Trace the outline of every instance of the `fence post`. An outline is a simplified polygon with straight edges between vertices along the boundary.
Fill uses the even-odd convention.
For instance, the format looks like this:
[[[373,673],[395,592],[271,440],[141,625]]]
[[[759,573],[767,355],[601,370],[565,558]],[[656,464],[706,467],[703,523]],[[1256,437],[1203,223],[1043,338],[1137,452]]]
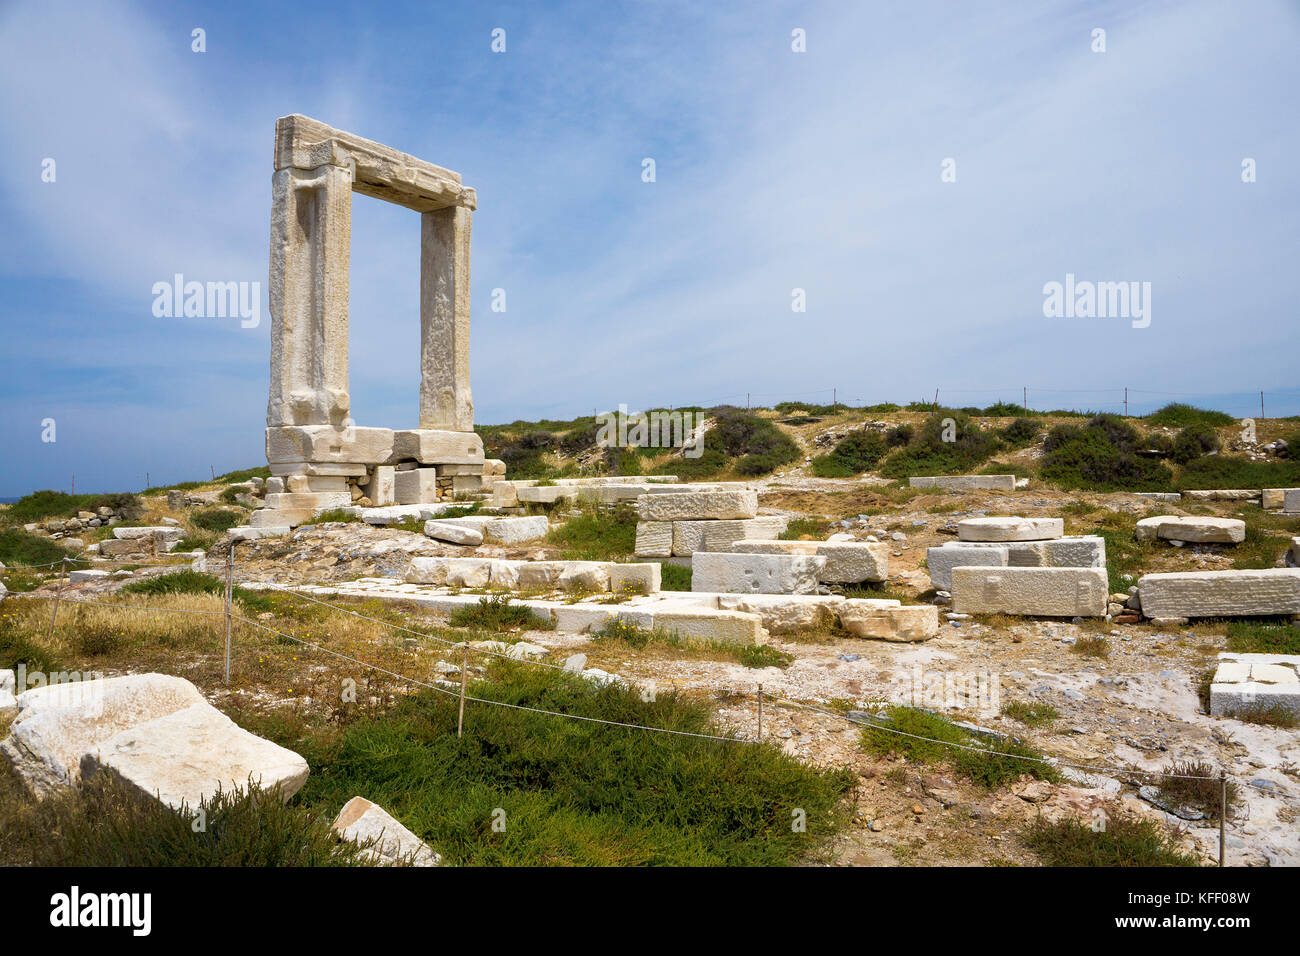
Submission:
[[[231,619],[232,589],[235,543],[232,539],[228,556],[225,590],[224,608],[226,628],[225,657],[225,683],[230,684],[231,634],[232,623]]]
[[[1219,867],[1225,867],[1225,837],[1226,799],[1226,771],[1221,767],[1220,778],[1220,809],[1219,832]]]
[[[762,741],[762,726],[763,704],[763,686],[760,682],[758,686],[758,739]]]
[[[54,600],[49,633],[47,640],[52,641],[54,635],[55,627],[60,600],[64,585],[64,580],[68,558],[66,555],[61,559],[60,568],[60,579],[58,588]]]
[[[462,649],[460,673],[460,687],[458,721],[458,728],[457,733],[458,739],[462,738],[466,688],[467,680],[468,660],[467,647],[462,643]]]

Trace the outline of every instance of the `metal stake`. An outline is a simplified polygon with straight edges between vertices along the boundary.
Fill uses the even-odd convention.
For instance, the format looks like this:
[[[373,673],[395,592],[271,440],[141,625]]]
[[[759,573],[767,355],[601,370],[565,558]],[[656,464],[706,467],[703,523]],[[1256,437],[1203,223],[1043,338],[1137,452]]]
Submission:
[[[458,728],[457,732],[458,740],[463,736],[463,724],[467,678],[468,662],[467,648],[462,644],[462,653],[460,673],[460,688],[458,722]]]

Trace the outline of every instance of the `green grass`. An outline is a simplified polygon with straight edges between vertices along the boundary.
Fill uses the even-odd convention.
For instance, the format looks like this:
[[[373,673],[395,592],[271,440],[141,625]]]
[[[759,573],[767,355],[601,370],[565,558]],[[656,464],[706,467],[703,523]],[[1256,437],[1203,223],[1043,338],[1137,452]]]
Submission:
[[[593,640],[600,645],[618,644],[633,649],[643,649],[651,645],[674,648],[693,655],[733,661],[754,669],[773,667],[785,668],[794,661],[793,655],[765,645],[745,645],[705,640],[682,635],[678,632],[660,628],[647,629],[625,619],[615,618],[594,634]]]
[[[47,537],[31,534],[15,528],[0,531],[0,562],[10,567],[44,565],[59,561],[70,552]]]
[[[808,535],[817,540],[823,540],[831,533],[831,519],[819,517],[804,517],[790,520],[785,531],[779,536],[780,540],[800,540],[804,535]]]
[[[612,508],[587,507],[580,516],[566,520],[564,524],[554,528],[547,535],[547,543],[561,549],[560,560],[593,560],[606,561],[626,559],[632,556],[635,550],[637,515],[636,510],[626,504]]]
[[[1278,619],[1237,619],[1227,622],[1227,651],[1234,653],[1254,653],[1300,655],[1300,626]]]
[[[449,616],[448,623],[454,627],[466,627],[493,632],[521,630],[554,630],[557,624],[549,618],[541,618],[525,605],[512,604],[509,596],[499,595],[482,598],[475,604],[460,607]]]
[[[661,566],[661,590],[668,591],[691,591],[692,568],[671,564],[665,561]]]
[[[862,429],[851,433],[839,441],[829,454],[814,458],[811,468],[813,474],[822,477],[846,477],[863,473],[873,468],[887,453],[889,448],[883,435],[872,430]]]
[[[1150,820],[1136,820],[1117,816],[1104,822],[1104,827],[1097,829],[1070,816],[1053,824],[1041,819],[1026,833],[1025,842],[1048,866],[1073,867],[1191,867],[1200,865],[1197,858],[1183,850],[1158,821]]]
[[[1035,728],[1049,725],[1060,717],[1060,713],[1053,706],[1046,704],[1031,703],[1020,701],[1009,701],[1001,709],[1002,714],[1027,726]]]
[[[1078,638],[1070,647],[1071,652],[1085,656],[1103,659],[1108,657],[1111,649],[1110,645],[1105,637],[1098,635],[1091,635]]]
[[[455,865],[695,865],[786,865],[812,858],[846,825],[854,775],[847,770],[819,771],[785,755],[776,745],[721,742],[662,734],[472,703],[466,707],[464,739],[456,739],[457,697],[427,692],[404,700],[387,716],[351,724],[337,741],[295,740],[314,770],[299,798],[308,806],[333,812],[356,793],[378,802]],[[497,662],[491,678],[473,682],[470,696],[564,713],[703,734],[718,734],[707,705],[667,692],[643,701],[639,690],[593,684],[559,672]],[[806,833],[791,827],[798,811],[806,815]]]
[[[912,707],[892,707],[882,723],[864,727],[860,738],[864,749],[879,756],[898,755],[910,761],[926,765],[945,764],[952,766],[955,772],[981,786],[990,789],[1008,784],[1027,774],[1043,780],[1056,781],[1060,776],[1054,768],[1041,762],[1043,755],[1027,745],[1008,739],[989,741],[969,734],[945,718]],[[945,746],[945,742],[979,749]],[[909,736],[889,732],[898,731]]]
[[[186,569],[153,576],[129,582],[120,589],[123,593],[147,595],[182,594],[209,594],[224,595],[225,581],[213,575]],[[232,587],[232,598],[239,601],[246,611],[261,612],[276,607],[274,595],[257,591],[251,591],[236,585]]]
[[[203,809],[205,815],[196,821],[194,812],[181,813],[102,774],[79,789],[37,802],[26,798],[7,766],[0,769],[0,843],[0,865],[74,867],[274,867],[366,865],[359,859],[361,845],[339,841],[331,827],[331,807],[308,810],[296,805],[285,806],[277,796],[253,787],[216,795]]]

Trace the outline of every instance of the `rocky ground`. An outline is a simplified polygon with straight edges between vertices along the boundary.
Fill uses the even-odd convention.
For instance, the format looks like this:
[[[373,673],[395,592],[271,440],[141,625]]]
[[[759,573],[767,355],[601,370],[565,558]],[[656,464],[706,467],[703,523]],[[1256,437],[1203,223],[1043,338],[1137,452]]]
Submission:
[[[1241,808],[1228,827],[1229,864],[1300,865],[1300,733],[1206,716],[1198,699],[1198,681],[1225,646],[1222,627],[1199,624],[1180,628],[1000,618],[946,622],[938,638],[919,644],[897,644],[826,635],[796,640],[773,638],[771,644],[795,658],[788,667],[757,669],[653,644],[641,650],[580,635],[529,631],[526,640],[549,648],[555,661],[580,650],[594,666],[646,685],[712,697],[721,722],[745,737],[758,735],[758,687],[764,695],[762,737],[777,740],[791,754],[819,765],[849,765],[861,773],[854,824],[836,846],[834,859],[844,865],[1033,863],[1015,833],[1039,815],[1091,817],[1097,809],[1164,818],[1209,859],[1218,858],[1218,828],[1162,812],[1137,796],[1142,771],[1195,761],[1225,767],[1241,787]],[[865,482],[781,476],[763,481],[763,511],[828,521],[832,529],[892,543],[890,588],[908,599],[928,599],[929,579],[923,564],[926,548],[953,539],[957,519],[983,514],[1066,515],[1068,533],[1089,533],[1108,512],[1133,517],[1188,511],[1125,494],[1038,492],[910,495]],[[886,701],[915,704],[1023,739],[1060,761],[1110,769],[1085,782],[1051,785],[1026,778],[1011,787],[987,792],[939,769],[868,755],[859,744],[860,728],[842,718],[802,708],[861,709]],[[414,555],[463,555],[547,559],[558,551],[542,545],[470,549],[434,542],[420,534],[359,524],[335,524],[306,529],[287,537],[238,544],[237,579],[291,584],[401,575]],[[1224,547],[1161,548],[1143,571],[1231,567],[1232,553]],[[999,713],[1011,701],[1051,704],[1061,716],[1034,731]],[[1109,632],[1106,656],[1078,654],[1079,641]],[[1241,504],[1195,505],[1199,513],[1241,513]],[[212,568],[224,567],[224,543],[207,555]]]

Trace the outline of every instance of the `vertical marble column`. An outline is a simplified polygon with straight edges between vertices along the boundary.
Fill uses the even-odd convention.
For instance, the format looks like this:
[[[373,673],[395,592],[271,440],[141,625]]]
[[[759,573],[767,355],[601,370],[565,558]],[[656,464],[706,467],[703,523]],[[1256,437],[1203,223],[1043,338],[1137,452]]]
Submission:
[[[421,371],[419,428],[464,431],[473,430],[473,408],[469,372],[470,323],[470,253],[472,210],[469,205],[458,205],[422,213],[420,317],[421,325]]]
[[[310,169],[289,167],[274,171],[269,286],[272,345],[267,425],[341,425],[349,418],[348,369],[348,309],[352,173],[346,168],[329,164]]]

